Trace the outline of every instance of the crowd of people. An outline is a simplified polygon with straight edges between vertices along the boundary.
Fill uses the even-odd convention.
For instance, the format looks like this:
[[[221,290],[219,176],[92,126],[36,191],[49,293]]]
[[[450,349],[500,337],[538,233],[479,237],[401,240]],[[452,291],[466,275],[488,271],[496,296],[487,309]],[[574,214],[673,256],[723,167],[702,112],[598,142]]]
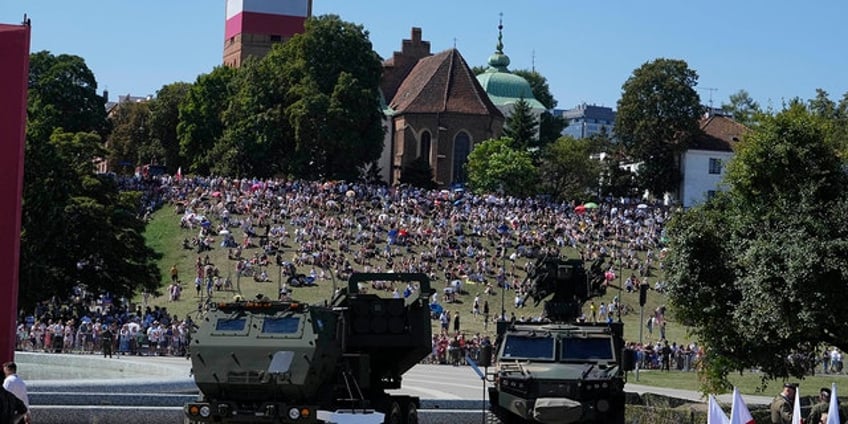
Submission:
[[[422,272],[443,286],[430,302],[448,307],[460,293],[479,292],[469,310],[472,317],[482,319],[487,327],[494,318],[489,312],[488,297],[498,289],[509,290],[517,311],[524,307],[530,284],[522,277],[532,270],[534,259],[546,254],[561,255],[568,250],[588,262],[601,262],[609,282],[626,287],[626,296],[636,296],[635,288],[653,278],[652,289],[662,290],[663,282],[653,276],[661,266],[663,227],[672,210],[659,204],[642,204],[630,199],[608,199],[593,209],[577,208],[577,204],[544,199],[472,194],[463,190],[434,190],[353,183],[239,179],[199,177],[166,182],[166,197],[180,217],[180,225],[197,233],[183,241],[183,247],[202,255],[212,248],[225,248],[234,268],[226,271],[197,263],[193,272],[197,292],[219,288],[235,275],[267,278],[269,266],[279,265],[289,277],[297,269],[308,269],[307,280],[314,281],[330,278],[345,280],[354,272]],[[441,332],[434,337],[432,361],[450,363],[450,345],[475,346],[475,338],[458,329],[459,317],[442,307],[433,317],[440,321]],[[609,320],[626,307],[616,298],[582,320]],[[655,325],[660,340],[665,338],[664,307]],[[539,320],[541,316],[519,316],[500,319]],[[646,359],[653,353],[646,347]]]
[[[101,354],[105,357],[113,357],[131,355],[184,355],[188,344],[189,328],[192,322],[189,316],[184,319],[170,314],[166,307],[135,305],[135,309],[127,299],[115,299],[107,293],[97,294],[88,292],[84,286],[80,285],[75,287],[70,297],[62,298],[55,296],[36,305],[33,315],[20,315],[17,324],[16,350],[58,353],[74,353]]]
[[[595,208],[578,208],[575,202],[559,202],[546,199],[473,194],[463,190],[428,190],[357,183],[240,179],[217,177],[174,178],[166,176],[142,183],[123,183],[130,189],[145,191],[144,214],[161,205],[171,205],[180,218],[180,225],[195,234],[183,240],[183,248],[195,250],[199,257],[192,274],[197,296],[232,286],[233,274],[268,280],[269,267],[277,265],[287,273],[306,268],[303,283],[333,278],[344,282],[353,272],[421,272],[443,285],[433,303],[449,304],[472,286],[478,294],[470,315],[491,322],[487,298],[498,289],[509,290],[519,312],[530,290],[523,276],[533,269],[534,259],[547,254],[577,254],[586,262],[601,263],[611,283],[629,287],[623,296],[636,296],[634,288],[653,278],[655,290],[663,285],[654,275],[661,266],[663,226],[672,211],[663,205],[639,203],[631,199],[607,199]],[[19,348],[63,352],[90,352],[104,347],[104,336],[112,340],[110,352],[117,354],[182,354],[185,344],[186,322],[170,316],[164,308],[134,309],[126,302],[105,302],[75,297],[45,301],[31,317],[22,317],[19,326]],[[617,297],[602,310],[580,318],[586,320],[607,320],[625,306]],[[180,300],[183,284],[174,266],[167,291],[170,301]],[[225,249],[232,264],[219,267],[208,262],[209,249]],[[474,339],[460,330],[438,334],[460,344]],[[513,316],[500,319],[539,320],[541,316]],[[445,342],[434,343],[434,351]]]

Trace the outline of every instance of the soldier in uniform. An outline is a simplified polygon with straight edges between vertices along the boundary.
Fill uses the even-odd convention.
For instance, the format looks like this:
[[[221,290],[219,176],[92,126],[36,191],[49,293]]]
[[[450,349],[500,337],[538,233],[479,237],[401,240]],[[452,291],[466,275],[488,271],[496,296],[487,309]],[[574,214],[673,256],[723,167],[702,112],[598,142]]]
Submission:
[[[782,392],[775,397],[770,406],[771,424],[792,424],[793,406],[797,384],[791,383],[784,383]]]
[[[107,357],[112,358],[113,350],[113,341],[114,334],[111,329],[111,326],[107,326],[101,334],[101,340],[102,352],[105,359]]]
[[[829,408],[831,389],[827,388],[821,388],[819,402],[812,406],[809,415],[805,422],[813,424],[818,424],[820,421],[822,416],[826,416]],[[839,423],[844,423],[845,421],[840,409]]]

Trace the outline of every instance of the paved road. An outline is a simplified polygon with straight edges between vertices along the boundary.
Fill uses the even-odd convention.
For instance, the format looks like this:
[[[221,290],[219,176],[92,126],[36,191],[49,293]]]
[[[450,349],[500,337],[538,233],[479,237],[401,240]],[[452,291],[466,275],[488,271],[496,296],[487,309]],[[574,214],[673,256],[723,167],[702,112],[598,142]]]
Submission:
[[[20,363],[19,370],[34,391],[39,391],[40,385],[46,391],[61,391],[62,385],[73,386],[84,385],[82,381],[73,377],[66,380],[41,381],[27,376],[27,370],[35,372],[38,367],[47,364],[67,364],[69,368],[78,373],[81,369],[87,369],[89,375],[96,374],[103,378],[102,382],[105,387],[126,386],[129,379],[143,380],[147,382],[154,380],[181,380],[191,384],[189,379],[191,364],[186,358],[164,357],[123,357],[119,359],[104,359],[96,355],[66,355],[18,353],[16,360]],[[394,392],[417,396],[422,399],[451,401],[460,400],[480,401],[484,399],[484,389],[482,381],[470,366],[428,365],[418,365],[404,375],[402,389]],[[696,402],[705,402],[700,392],[672,389],[634,384],[632,380],[624,387],[628,392],[645,393],[655,393]],[[743,395],[747,404],[768,404],[771,400],[771,396]],[[731,403],[731,394],[717,396],[720,402]],[[153,368],[158,369],[157,375],[147,375]]]

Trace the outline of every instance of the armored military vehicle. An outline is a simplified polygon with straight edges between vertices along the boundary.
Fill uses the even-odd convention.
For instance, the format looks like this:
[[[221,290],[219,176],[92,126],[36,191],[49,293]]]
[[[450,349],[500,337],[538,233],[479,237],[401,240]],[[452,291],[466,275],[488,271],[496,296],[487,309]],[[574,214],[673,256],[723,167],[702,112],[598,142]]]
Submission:
[[[602,277],[589,279],[581,260],[568,260],[552,257],[540,257],[529,277],[532,286],[529,295],[537,304],[549,296],[554,295],[544,304],[545,322],[521,323],[498,321],[498,336],[496,344],[496,362],[489,389],[491,412],[503,423],[601,423],[624,424],[625,387],[625,370],[632,369],[632,357],[624,355],[623,326],[620,322],[605,324],[577,323],[583,303],[592,297],[603,295],[605,288]]]
[[[403,374],[431,352],[431,329],[428,299],[432,292],[427,275],[398,273],[376,274],[361,273],[352,275],[347,287],[340,289],[327,305],[310,305],[294,301],[278,301],[259,296],[254,300],[211,304],[192,333],[190,351],[194,379],[201,393],[197,401],[184,406],[186,423],[314,423],[318,422],[416,424],[419,401],[416,397],[391,395],[385,391],[400,388]],[[418,285],[409,298],[392,299],[366,293],[364,288],[372,281],[401,282]]]

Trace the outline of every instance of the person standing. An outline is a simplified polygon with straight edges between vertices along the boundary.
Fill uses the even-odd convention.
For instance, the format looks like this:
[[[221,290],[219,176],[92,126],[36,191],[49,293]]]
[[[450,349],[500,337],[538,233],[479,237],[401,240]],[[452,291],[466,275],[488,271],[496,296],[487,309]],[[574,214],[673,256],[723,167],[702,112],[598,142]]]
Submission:
[[[809,414],[805,422],[813,424],[818,424],[822,418],[823,417],[827,417],[827,413],[829,409],[831,390],[830,388],[821,388],[820,393],[819,402],[812,406]],[[840,412],[839,422],[844,424],[845,420],[841,413],[841,408],[839,408]]]
[[[460,320],[460,316],[459,311],[457,311],[454,316],[453,325],[454,333],[458,335],[460,332],[461,325]]]
[[[107,325],[104,325],[104,329],[100,335],[102,351],[104,358],[108,357],[112,359],[113,352],[114,334],[112,331],[111,326]]]
[[[24,407],[23,412],[17,412],[17,414],[24,414],[24,423],[30,423],[30,414],[28,410],[29,406],[29,402],[27,390],[25,382],[17,375],[17,367],[15,362],[7,362],[3,364],[3,369],[5,377],[2,388],[12,394],[23,403]],[[14,410],[20,410],[17,406]]]
[[[772,424],[792,424],[793,406],[797,384],[791,383],[785,383],[781,392],[775,397],[770,406],[770,415]]]
[[[24,423],[29,424],[30,420],[27,406],[16,396],[4,388],[0,389],[0,424],[12,424],[19,423],[22,417]]]

